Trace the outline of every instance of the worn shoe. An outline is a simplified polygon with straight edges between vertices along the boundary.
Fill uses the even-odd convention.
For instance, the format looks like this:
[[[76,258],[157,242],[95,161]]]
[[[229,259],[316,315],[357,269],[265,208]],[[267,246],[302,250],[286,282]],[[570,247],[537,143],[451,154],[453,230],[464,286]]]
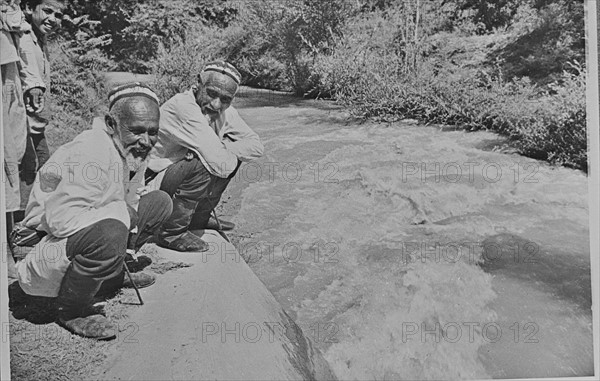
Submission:
[[[126,254],[125,259],[125,263],[127,267],[131,273],[135,273],[140,271],[151,264],[152,264],[152,260],[149,256],[141,255],[135,258],[130,254]]]
[[[171,242],[166,241],[161,237],[157,237],[156,244],[161,247],[182,252],[203,252],[209,250],[209,245],[199,237],[192,233],[187,231]]]
[[[219,220],[221,227],[219,230],[219,225],[212,215],[206,226],[206,229],[215,230],[227,231],[232,230],[235,228],[235,224],[232,222],[220,219]]]
[[[17,281],[16,281],[8,285],[9,307],[10,311],[11,310],[24,304],[30,299],[29,295],[24,292]]]
[[[81,317],[67,318],[58,316],[57,323],[72,333],[83,337],[96,339],[99,340],[108,340],[116,338],[118,327],[104,316],[97,314]]]
[[[126,273],[125,275],[122,287],[125,288],[134,288],[132,281],[134,282],[138,289],[147,287],[155,283],[156,277],[150,274],[142,272],[138,272],[136,273],[131,273],[131,279],[129,277]]]

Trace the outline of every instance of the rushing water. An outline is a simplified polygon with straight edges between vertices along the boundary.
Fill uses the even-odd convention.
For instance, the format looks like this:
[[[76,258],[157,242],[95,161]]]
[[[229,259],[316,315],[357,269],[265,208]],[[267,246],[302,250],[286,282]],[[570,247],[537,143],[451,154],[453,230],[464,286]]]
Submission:
[[[323,353],[340,379],[411,379],[529,377],[590,375],[593,371],[586,175],[579,172],[550,166],[520,156],[491,152],[496,136],[486,132],[468,133],[398,123],[391,125],[360,124],[346,119],[341,111],[322,103],[276,98],[260,101],[252,97],[241,100],[241,114],[265,141],[266,155],[258,164],[245,165],[234,181],[244,185],[242,206],[235,219],[241,239],[240,250],[249,260],[252,268]]]

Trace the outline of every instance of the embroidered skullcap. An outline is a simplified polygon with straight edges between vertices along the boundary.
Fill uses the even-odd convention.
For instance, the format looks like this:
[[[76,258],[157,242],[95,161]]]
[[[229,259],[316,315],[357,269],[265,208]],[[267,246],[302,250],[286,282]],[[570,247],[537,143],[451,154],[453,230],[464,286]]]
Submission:
[[[108,95],[109,105],[109,111],[115,103],[118,100],[126,97],[143,96],[148,98],[154,101],[159,105],[159,101],[158,97],[151,88],[146,85],[139,82],[134,82],[132,83],[124,84],[116,87],[111,90]]]
[[[202,70],[202,72],[207,72],[212,71],[220,73],[228,76],[234,80],[237,85],[240,85],[241,81],[241,75],[235,67],[229,63],[224,61],[214,61],[206,64]]]

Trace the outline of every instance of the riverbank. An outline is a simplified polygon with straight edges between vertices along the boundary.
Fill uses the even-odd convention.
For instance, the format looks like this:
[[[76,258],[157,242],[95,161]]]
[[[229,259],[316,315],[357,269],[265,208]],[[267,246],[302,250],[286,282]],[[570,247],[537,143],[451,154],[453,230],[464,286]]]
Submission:
[[[234,105],[265,143],[265,156],[256,163],[244,165],[231,183],[217,212],[238,225],[229,236],[261,281],[325,357],[340,379],[437,379],[566,376],[584,376],[592,373],[589,242],[586,174],[580,171],[555,166],[507,152],[495,152],[503,138],[488,131],[469,133],[439,126],[418,126],[413,120],[387,124],[357,121],[331,102],[304,100],[280,93],[243,88]],[[50,321],[28,322],[13,314],[11,318],[11,351],[13,370],[23,379],[39,379],[38,374],[52,374],[53,379],[98,378],[110,344],[73,337]],[[126,305],[135,299],[134,292],[126,292],[106,306],[110,316],[123,324],[123,340],[133,331],[128,317],[139,307]],[[187,297],[173,294],[181,308],[186,309]]]

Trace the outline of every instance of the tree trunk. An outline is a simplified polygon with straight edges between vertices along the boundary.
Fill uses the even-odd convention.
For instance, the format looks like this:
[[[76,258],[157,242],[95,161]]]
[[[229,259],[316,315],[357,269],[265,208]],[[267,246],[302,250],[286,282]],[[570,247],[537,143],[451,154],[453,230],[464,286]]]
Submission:
[[[416,70],[417,66],[417,57],[419,49],[419,38],[418,33],[419,29],[420,13],[420,0],[416,0],[416,13],[414,31],[414,35],[413,56],[413,69]]]

